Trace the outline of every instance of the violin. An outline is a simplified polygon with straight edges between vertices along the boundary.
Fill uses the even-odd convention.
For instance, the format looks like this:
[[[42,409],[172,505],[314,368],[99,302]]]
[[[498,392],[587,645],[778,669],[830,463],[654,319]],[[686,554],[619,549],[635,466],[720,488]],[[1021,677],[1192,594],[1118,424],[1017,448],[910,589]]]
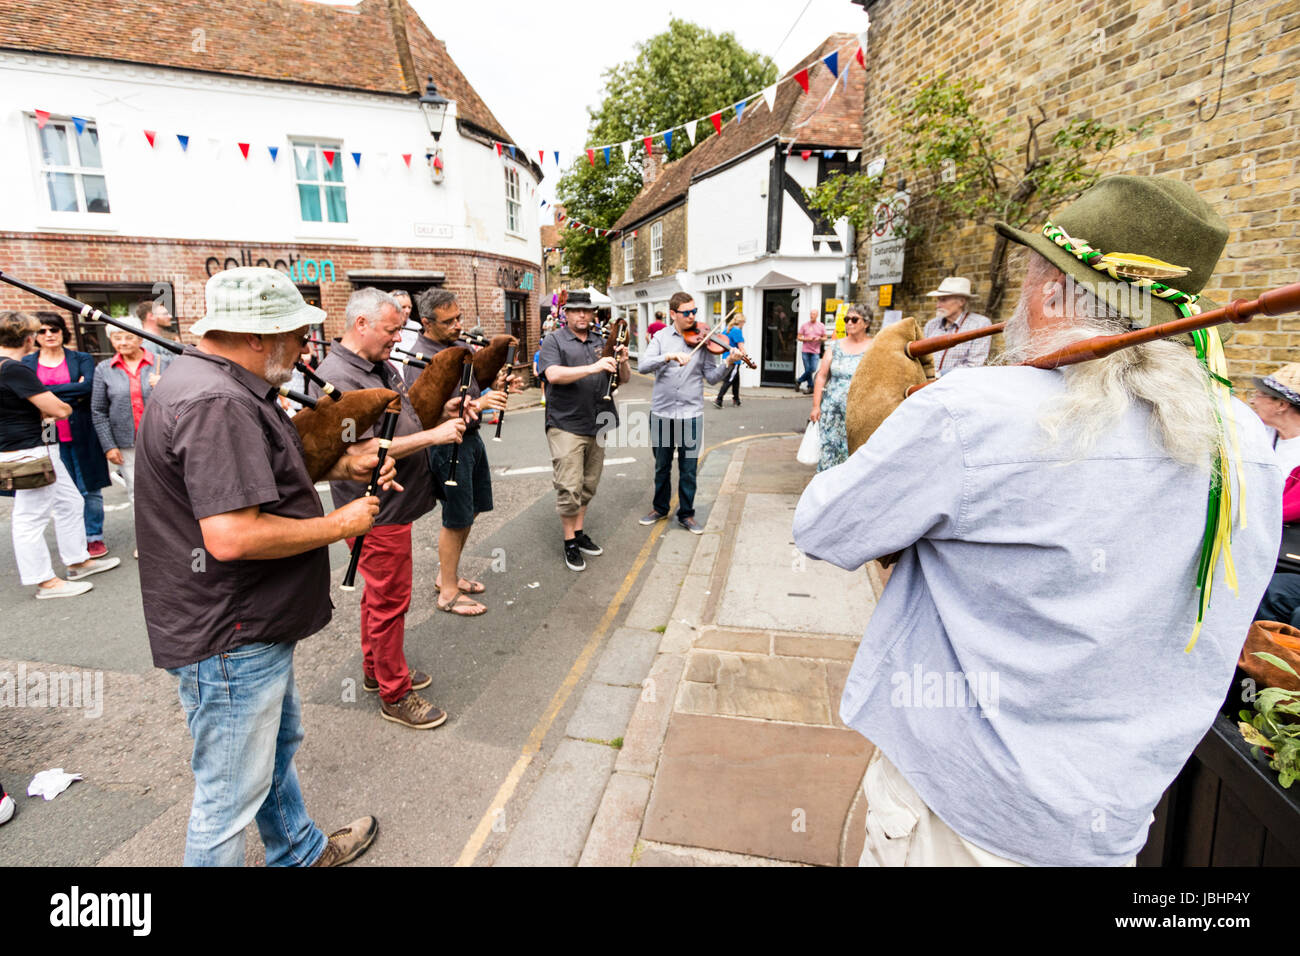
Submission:
[[[751,369],[756,369],[757,365],[741,345],[733,346],[729,338],[722,331],[714,331],[701,323],[697,322],[693,328],[681,333],[686,344],[697,351],[701,346],[714,355],[720,355],[734,348],[741,360]]]

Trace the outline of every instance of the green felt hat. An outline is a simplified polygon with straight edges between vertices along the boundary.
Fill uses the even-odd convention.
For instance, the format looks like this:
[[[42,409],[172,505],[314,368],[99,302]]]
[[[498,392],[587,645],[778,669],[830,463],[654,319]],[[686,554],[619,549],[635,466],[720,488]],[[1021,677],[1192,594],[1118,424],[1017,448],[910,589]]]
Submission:
[[[1044,256],[1058,269],[1091,287],[1118,281],[1129,283],[1132,294],[1115,299],[1119,310],[1139,329],[1218,307],[1200,295],[1201,289],[1208,283],[1228,238],[1227,225],[1189,185],[1171,178],[1119,175],[1102,179],[1070,205],[1032,231],[1019,230],[1002,221],[994,225],[999,234]],[[1218,327],[1223,340],[1228,340],[1231,325]],[[1151,286],[1151,296],[1138,293],[1143,284]]]

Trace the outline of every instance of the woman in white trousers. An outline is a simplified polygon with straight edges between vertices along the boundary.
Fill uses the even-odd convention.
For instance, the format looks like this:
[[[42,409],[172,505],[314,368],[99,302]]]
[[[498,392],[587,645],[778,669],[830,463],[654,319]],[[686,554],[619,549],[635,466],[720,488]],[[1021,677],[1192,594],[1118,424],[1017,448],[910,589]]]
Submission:
[[[120,558],[89,559],[84,527],[82,498],[60,455],[44,442],[43,422],[69,418],[73,409],[56,397],[20,359],[33,348],[34,334],[39,325],[33,317],[21,312],[0,312],[0,462],[47,457],[52,461],[56,482],[39,488],[15,489],[12,516],[12,537],[22,585],[37,585],[37,599],[73,596],[89,591],[93,585],[80,579],[118,566]],[[68,568],[67,581],[55,576],[44,534],[51,517],[54,521],[61,560]]]

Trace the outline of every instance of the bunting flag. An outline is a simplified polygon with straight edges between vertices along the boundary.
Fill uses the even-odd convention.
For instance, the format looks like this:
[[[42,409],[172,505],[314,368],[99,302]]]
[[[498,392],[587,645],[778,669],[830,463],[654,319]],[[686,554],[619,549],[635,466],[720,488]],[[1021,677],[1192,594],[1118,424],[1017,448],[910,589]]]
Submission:
[[[189,136],[184,134],[176,134],[177,139],[183,152],[187,152],[187,149],[189,140]]]
[[[587,159],[588,157],[590,166],[595,167],[595,150],[589,147],[586,151]]]
[[[717,111],[710,115],[709,119],[713,126],[716,133],[721,134],[721,111]]]
[[[208,148],[214,159],[220,158],[223,153],[222,141],[213,137],[207,137]]]
[[[621,146],[624,156],[625,162],[630,160],[631,150],[631,141],[623,141]]]
[[[43,129],[50,117],[50,112],[45,110],[36,109],[34,112],[36,119],[38,130]]]
[[[822,59],[834,77],[838,78],[839,74],[838,65],[838,51],[834,51]]]
[[[777,84],[773,84],[762,90],[762,96],[768,107],[769,111],[774,110],[775,99]]]
[[[611,146],[605,146],[602,151],[603,151],[604,162],[606,167],[610,166],[611,150]]]
[[[860,156],[861,150],[855,150],[850,151],[846,154],[849,162],[856,162]]]
[[[151,130],[143,130],[144,134],[152,149],[155,145],[156,132]]]
[[[742,100],[734,104],[734,107],[736,115],[736,119],[738,123],[741,121],[746,103]]]
[[[671,150],[673,134],[673,130],[668,130],[663,133],[664,144],[667,150]]]
[[[862,66],[865,70],[864,50],[862,46],[858,46],[855,57],[860,66]]]
[[[560,154],[558,150],[555,150],[554,153],[555,163],[558,169],[560,163]]]
[[[354,163],[357,168],[359,168],[361,164],[361,152],[352,152],[351,155],[354,160]]]
[[[84,132],[87,122],[84,118],[76,117],[75,116],[71,118],[78,135],[80,135]]]
[[[326,150],[322,149],[322,154],[324,158],[326,166],[332,168],[334,162],[334,158],[337,154],[337,150]],[[241,144],[241,148],[244,148],[246,156],[247,150],[245,145]]]
[[[643,137],[643,141],[647,156],[653,156],[651,136],[647,136]]]
[[[800,154],[802,159],[805,161],[809,160],[811,156],[811,150],[804,149],[806,150],[802,150]]]
[[[545,151],[539,149],[539,166],[544,165],[544,159]]]
[[[508,148],[512,159],[516,159],[516,148],[514,144],[508,144]]]
[[[276,163],[278,159],[278,153],[279,147],[273,146],[268,146],[268,151],[270,155],[272,163]]]
[[[684,128],[687,134],[689,143],[693,146],[695,141],[695,137],[698,120],[692,120],[684,124]]]
[[[411,165],[412,154],[408,153],[404,153],[406,154],[401,154],[407,168],[409,169]]]
[[[832,149],[823,150],[823,157],[826,159],[833,159],[836,152],[836,150]]]
[[[435,155],[433,159],[433,168],[441,172],[444,168],[443,161],[441,156]]]
[[[312,154],[312,149],[305,147],[295,146],[294,151],[298,164],[305,169],[308,167]]]
[[[797,72],[793,77],[800,86],[805,94],[809,92],[809,81],[807,67]]]
[[[245,160],[247,160],[249,154],[250,144],[241,142],[237,144]]]
[[[502,147],[502,143],[496,141],[495,148],[498,156],[501,156],[503,151]]]

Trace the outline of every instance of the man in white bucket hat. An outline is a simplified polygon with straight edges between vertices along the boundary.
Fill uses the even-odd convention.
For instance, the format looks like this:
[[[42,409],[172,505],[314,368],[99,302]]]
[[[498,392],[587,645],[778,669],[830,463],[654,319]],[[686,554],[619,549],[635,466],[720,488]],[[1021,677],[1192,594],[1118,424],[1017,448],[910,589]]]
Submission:
[[[179,693],[193,741],[194,798],[185,847],[185,865],[242,865],[245,829],[256,819],[269,865],[332,866],[350,862],[370,847],[378,822],[368,815],[326,836],[306,811],[292,757],[303,737],[300,701],[292,674],[295,642],[324,628],[331,616],[328,544],[369,531],[380,506],[376,496],[364,496],[326,515],[307,470],[298,432],[274,400],[278,387],[288,380],[310,324],[323,320],[323,311],[306,304],[287,276],[269,268],[239,268],[215,274],[206,285],[207,314],[190,331],[202,337],[197,348],[187,346],[154,390],[137,435],[136,480],[140,491],[135,514],[143,607],[154,663],[178,679]],[[367,480],[379,458],[363,445],[342,457],[326,479]],[[392,487],[391,466],[380,484]]]
[[[969,312],[967,308],[972,294],[969,278],[952,276],[943,279],[938,289],[927,293],[927,297],[936,298],[936,316],[926,324],[924,332],[925,337],[968,331],[988,327],[991,323],[987,317]],[[936,375],[941,376],[958,368],[984,366],[989,354],[990,338],[986,337],[960,344],[933,356]]]

